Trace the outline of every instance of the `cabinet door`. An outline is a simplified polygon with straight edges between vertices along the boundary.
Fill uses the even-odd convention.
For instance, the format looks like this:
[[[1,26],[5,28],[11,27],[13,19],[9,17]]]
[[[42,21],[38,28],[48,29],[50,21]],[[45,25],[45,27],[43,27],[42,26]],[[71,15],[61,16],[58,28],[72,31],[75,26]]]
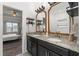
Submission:
[[[69,56],[79,56],[79,53],[78,53],[74,51],[69,50],[71,51],[69,51]]]
[[[32,45],[31,49],[32,47],[32,54],[33,56],[37,56],[37,44],[33,42],[32,43],[31,47]]]
[[[48,54],[47,49],[39,45],[38,48],[38,56],[48,56]]]
[[[28,38],[27,41],[27,48],[28,52],[32,53],[31,52],[31,42]]]
[[[48,51],[48,55],[51,56],[60,56],[56,53],[51,51]]]

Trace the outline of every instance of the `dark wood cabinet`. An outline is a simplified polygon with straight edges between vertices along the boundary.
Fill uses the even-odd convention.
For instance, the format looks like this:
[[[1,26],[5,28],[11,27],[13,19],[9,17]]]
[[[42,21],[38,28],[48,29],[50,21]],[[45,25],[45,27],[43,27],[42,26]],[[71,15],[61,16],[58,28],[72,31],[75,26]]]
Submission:
[[[27,36],[27,48],[28,52],[30,52],[33,56],[37,56],[37,44],[36,39],[29,36]]]
[[[69,51],[69,56],[79,56],[79,53],[78,53],[74,51],[69,50],[71,51]]]
[[[54,52],[50,51],[48,51],[48,55],[51,56],[60,56],[60,55]]]
[[[69,49],[67,49],[63,47],[61,47],[57,45],[49,43],[50,42],[43,41],[39,39],[33,37],[27,36],[27,48],[28,52],[32,54],[34,56],[79,56],[79,53],[76,52]]]
[[[38,46],[38,56],[48,56],[48,52],[47,49],[39,45]]]
[[[60,54],[58,55],[67,56],[68,54],[68,49],[66,49],[62,47],[58,46],[54,44],[49,43],[41,40],[38,40],[38,44],[47,48],[48,50],[53,51],[56,53]]]
[[[28,52],[33,53],[31,51],[31,47],[32,43],[31,42],[30,37],[27,37],[27,48]]]
[[[32,43],[32,47],[31,48],[32,54],[33,56],[37,56],[37,44],[33,42]]]

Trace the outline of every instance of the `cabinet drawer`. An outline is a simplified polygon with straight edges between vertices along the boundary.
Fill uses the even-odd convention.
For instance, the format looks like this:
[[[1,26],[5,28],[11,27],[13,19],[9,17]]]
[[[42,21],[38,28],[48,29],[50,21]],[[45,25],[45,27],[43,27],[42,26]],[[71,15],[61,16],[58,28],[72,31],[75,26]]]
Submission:
[[[31,40],[33,42],[37,43],[37,39],[33,37],[29,36],[27,36],[27,39]]]
[[[48,51],[48,55],[51,56],[61,56],[56,53],[51,51]]]
[[[47,51],[47,49],[39,45],[38,46],[38,56],[48,56]]]
[[[71,56],[79,56],[79,53],[78,53],[74,51],[71,51],[70,49],[69,54]]]
[[[37,39],[32,37],[31,36],[31,41],[35,43],[37,43]]]
[[[28,37],[26,38],[30,40],[31,39],[30,36],[26,36]]]
[[[51,50],[63,56],[68,56],[68,50],[59,46],[55,45],[52,44],[50,47]]]
[[[38,43],[39,44],[45,47],[50,50],[55,52],[59,54],[59,55],[66,56],[68,55],[68,49],[66,49],[62,47],[58,46],[54,44],[49,43],[41,40],[39,40]]]

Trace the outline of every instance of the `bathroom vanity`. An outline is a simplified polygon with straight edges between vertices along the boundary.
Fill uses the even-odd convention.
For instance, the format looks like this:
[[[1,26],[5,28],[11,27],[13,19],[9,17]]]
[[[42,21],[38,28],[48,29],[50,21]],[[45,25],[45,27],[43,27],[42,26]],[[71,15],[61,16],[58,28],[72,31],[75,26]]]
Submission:
[[[76,20],[77,22],[76,21],[75,23],[74,18],[71,17],[74,16],[72,17],[78,16],[78,11],[77,13],[78,8],[74,11],[69,11],[71,10],[67,9],[71,3],[65,2],[67,3],[56,3],[52,4],[52,5],[51,7],[51,3],[49,3],[50,7],[48,10],[48,19],[44,16],[45,17],[40,16],[42,17],[37,17],[38,13],[37,12],[36,18],[38,21],[38,18],[42,20],[43,18],[47,19],[43,22],[47,21],[47,23],[46,23],[42,25],[43,28],[43,30],[45,26],[46,30],[45,34],[46,33],[50,34],[48,35],[42,34],[38,34],[40,33],[42,29],[40,30],[39,31],[40,32],[36,34],[30,33],[32,34],[27,34],[27,49],[29,53],[30,53],[34,56],[79,56],[79,44],[76,42],[78,42],[77,39],[79,37],[75,36],[75,33],[79,32],[78,30],[77,32],[78,28],[79,28],[77,25],[77,29],[76,31],[75,25],[74,27],[73,24],[77,24],[78,25],[77,21],[79,19],[77,18],[76,18],[77,20]],[[76,6],[78,4],[76,3],[72,3],[75,5],[70,7],[72,7]],[[36,29],[36,30],[40,28],[37,28],[38,27],[36,23]],[[70,9],[74,10],[72,8]],[[44,33],[44,31],[42,31],[43,33]],[[75,28],[74,30],[72,29]],[[43,25],[44,25],[45,25],[44,27]],[[37,32],[38,32],[38,31],[35,31]],[[67,36],[64,36],[65,35]]]
[[[59,38],[52,36],[52,38],[49,34],[49,36],[43,35],[37,35],[33,34],[35,35],[31,34],[28,34],[27,37],[27,49],[30,54],[34,56],[78,56],[79,54],[79,46],[75,43],[77,42],[68,42],[64,39],[68,39],[67,38],[63,39],[65,38]]]

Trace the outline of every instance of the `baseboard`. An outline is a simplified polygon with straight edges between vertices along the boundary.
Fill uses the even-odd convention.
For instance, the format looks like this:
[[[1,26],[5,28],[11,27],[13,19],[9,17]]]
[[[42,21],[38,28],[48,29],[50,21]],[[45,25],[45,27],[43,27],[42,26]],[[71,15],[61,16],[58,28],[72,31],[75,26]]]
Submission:
[[[29,51],[26,50],[25,52],[17,55],[15,56],[24,56],[22,55]]]

